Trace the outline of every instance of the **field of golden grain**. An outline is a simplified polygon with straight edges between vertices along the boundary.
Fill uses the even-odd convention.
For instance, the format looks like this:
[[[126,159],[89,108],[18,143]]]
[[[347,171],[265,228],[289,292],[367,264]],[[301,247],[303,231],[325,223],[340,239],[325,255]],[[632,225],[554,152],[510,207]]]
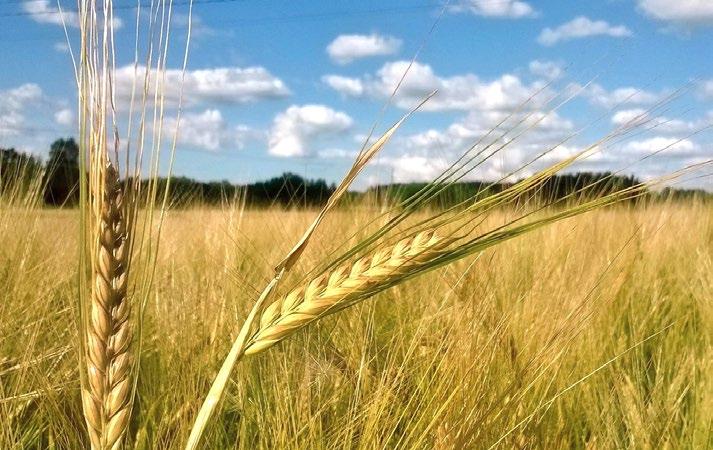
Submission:
[[[208,427],[202,448],[350,448],[450,449],[473,448],[705,448],[713,443],[713,346],[713,210],[709,202],[632,206],[620,205],[562,221],[389,289],[354,308],[321,321],[260,355],[245,358],[233,374],[222,409]],[[138,388],[125,448],[183,448],[196,414],[241,322],[278,263],[317,212],[228,208],[170,211],[164,224],[154,281],[141,329]],[[78,358],[78,212],[15,207],[0,213],[0,448],[86,448],[88,444],[82,412]],[[284,284],[286,290],[299,282],[311,268],[355,232],[371,211],[341,210],[330,216],[295,272]],[[493,214],[508,216],[507,208]]]

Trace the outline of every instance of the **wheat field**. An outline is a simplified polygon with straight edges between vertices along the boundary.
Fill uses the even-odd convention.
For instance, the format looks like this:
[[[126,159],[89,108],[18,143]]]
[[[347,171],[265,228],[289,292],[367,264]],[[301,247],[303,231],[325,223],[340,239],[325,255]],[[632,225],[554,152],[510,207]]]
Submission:
[[[563,220],[389,289],[355,307],[320,321],[259,355],[246,357],[232,375],[223,405],[207,429],[200,448],[429,449],[492,448],[705,448],[713,444],[713,213],[710,201],[620,205]],[[195,208],[169,211],[164,224],[152,290],[142,320],[137,393],[124,448],[183,448],[202,400],[252,303],[272,274],[272,267],[300,236],[317,211],[270,209],[253,210],[227,205],[221,209]],[[83,418],[78,365],[77,286],[78,217],[75,209],[3,208],[0,222],[0,448],[86,448],[89,444]],[[326,221],[284,289],[295,285],[375,212],[368,206],[336,210]],[[507,217],[512,212],[502,207],[489,220]]]

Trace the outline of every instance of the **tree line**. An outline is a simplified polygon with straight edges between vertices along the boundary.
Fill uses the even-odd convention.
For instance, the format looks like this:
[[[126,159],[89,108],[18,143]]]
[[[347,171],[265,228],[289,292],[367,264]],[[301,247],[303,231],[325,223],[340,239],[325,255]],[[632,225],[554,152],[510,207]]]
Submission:
[[[300,206],[316,206],[324,204],[337,187],[333,184],[329,184],[323,179],[310,180],[292,173],[286,173],[281,176],[258,182],[243,185],[233,184],[226,180],[206,182],[198,181],[187,177],[175,176],[170,179],[169,190],[169,199],[172,205],[182,206],[196,204],[214,205],[240,198],[250,205],[267,206],[274,204]],[[55,206],[73,206],[79,202],[79,146],[73,138],[62,138],[51,143],[48,160],[44,164],[37,157],[20,152],[13,148],[0,148],[0,193],[19,183],[28,185],[42,173],[43,199],[45,204]],[[165,178],[159,178],[156,182],[158,190],[162,192],[169,180]],[[143,180],[144,187],[149,182]]]
[[[275,205],[301,207],[321,206],[325,203],[336,187],[322,179],[307,179],[289,172],[267,180],[243,185],[233,184],[226,180],[205,182],[182,176],[171,177],[169,187],[169,201],[173,206],[214,205],[239,200],[250,206],[266,206]],[[0,193],[18,183],[28,184],[41,173],[44,204],[55,206],[75,206],[79,199],[78,187],[80,174],[79,167],[79,146],[73,138],[62,138],[52,142],[46,163],[31,155],[17,151],[13,148],[0,148]],[[575,174],[556,175],[548,179],[537,189],[529,193],[526,199],[530,201],[534,197],[548,202],[566,198],[594,198],[634,186],[641,181],[635,177],[606,173],[580,172]],[[507,189],[513,183],[501,182],[466,181],[438,187],[427,203],[434,207],[447,207],[475,198],[487,196]],[[355,201],[365,196],[398,203],[423,190],[427,183],[393,183],[371,187],[362,193],[350,193],[350,198]],[[681,198],[703,197],[710,199],[712,195],[702,190],[690,190],[667,188],[660,192],[649,196]],[[155,180],[160,191],[164,189],[169,180],[162,178]]]

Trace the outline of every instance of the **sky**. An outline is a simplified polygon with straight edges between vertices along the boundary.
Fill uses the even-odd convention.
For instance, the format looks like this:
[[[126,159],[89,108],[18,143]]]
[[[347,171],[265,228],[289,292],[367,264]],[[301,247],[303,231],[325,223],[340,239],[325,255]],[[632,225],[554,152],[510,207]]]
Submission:
[[[264,179],[289,171],[308,177],[339,181],[373,129],[381,133],[435,90],[436,94],[410,118],[360,179],[357,188],[384,182],[424,181],[434,177],[477,142],[508,142],[501,151],[468,176],[472,179],[496,179],[513,172],[544,151],[555,149],[513,178],[591,146],[612,131],[635,124],[641,127],[624,137],[606,141],[577,170],[616,171],[649,179],[713,157],[713,36],[713,2],[708,0],[540,0],[362,1],[194,0],[189,58],[185,76],[181,72],[188,17],[188,0],[174,0],[171,42],[167,65],[165,94],[169,105],[176,103],[182,79],[184,111],[180,121],[174,173],[203,180],[227,180],[240,183]],[[69,38],[68,42],[56,0],[0,0],[0,147],[13,147],[45,158],[51,141],[59,137],[76,135],[76,89],[69,47],[76,48],[76,2],[60,0]],[[134,71],[137,0],[115,0],[116,84],[119,113],[127,113]],[[713,189],[713,177],[703,172],[683,182],[685,186]],[[176,112],[168,108],[163,130],[175,130]],[[148,0],[142,0],[141,30],[146,22]],[[405,77],[393,99],[389,100],[401,78]]]

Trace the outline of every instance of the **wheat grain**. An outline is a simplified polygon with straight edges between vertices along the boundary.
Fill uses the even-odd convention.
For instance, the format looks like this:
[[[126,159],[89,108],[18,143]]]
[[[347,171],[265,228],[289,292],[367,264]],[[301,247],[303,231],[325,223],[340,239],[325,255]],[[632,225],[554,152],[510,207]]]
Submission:
[[[84,411],[93,450],[119,449],[129,421],[131,383],[130,385],[131,357],[129,350],[132,338],[129,320],[130,306],[127,297],[127,284],[128,254],[127,231],[123,207],[123,194],[117,173],[109,163],[106,168],[103,194],[100,199],[101,207],[99,226],[97,230],[99,239],[98,252],[93,269],[94,284],[91,299],[91,312],[87,327],[87,385],[82,391]]]
[[[248,355],[258,353],[270,347],[311,322],[342,307],[371,295],[381,287],[390,285],[391,281],[402,278],[429,261],[440,255],[447,244],[446,240],[441,239],[434,231],[424,231],[398,242],[394,245],[376,251],[373,255],[361,258],[351,265],[344,265],[329,273],[325,273],[307,284],[290,292],[283,298],[269,305],[261,315],[259,329],[253,338],[247,345],[244,353]]]

